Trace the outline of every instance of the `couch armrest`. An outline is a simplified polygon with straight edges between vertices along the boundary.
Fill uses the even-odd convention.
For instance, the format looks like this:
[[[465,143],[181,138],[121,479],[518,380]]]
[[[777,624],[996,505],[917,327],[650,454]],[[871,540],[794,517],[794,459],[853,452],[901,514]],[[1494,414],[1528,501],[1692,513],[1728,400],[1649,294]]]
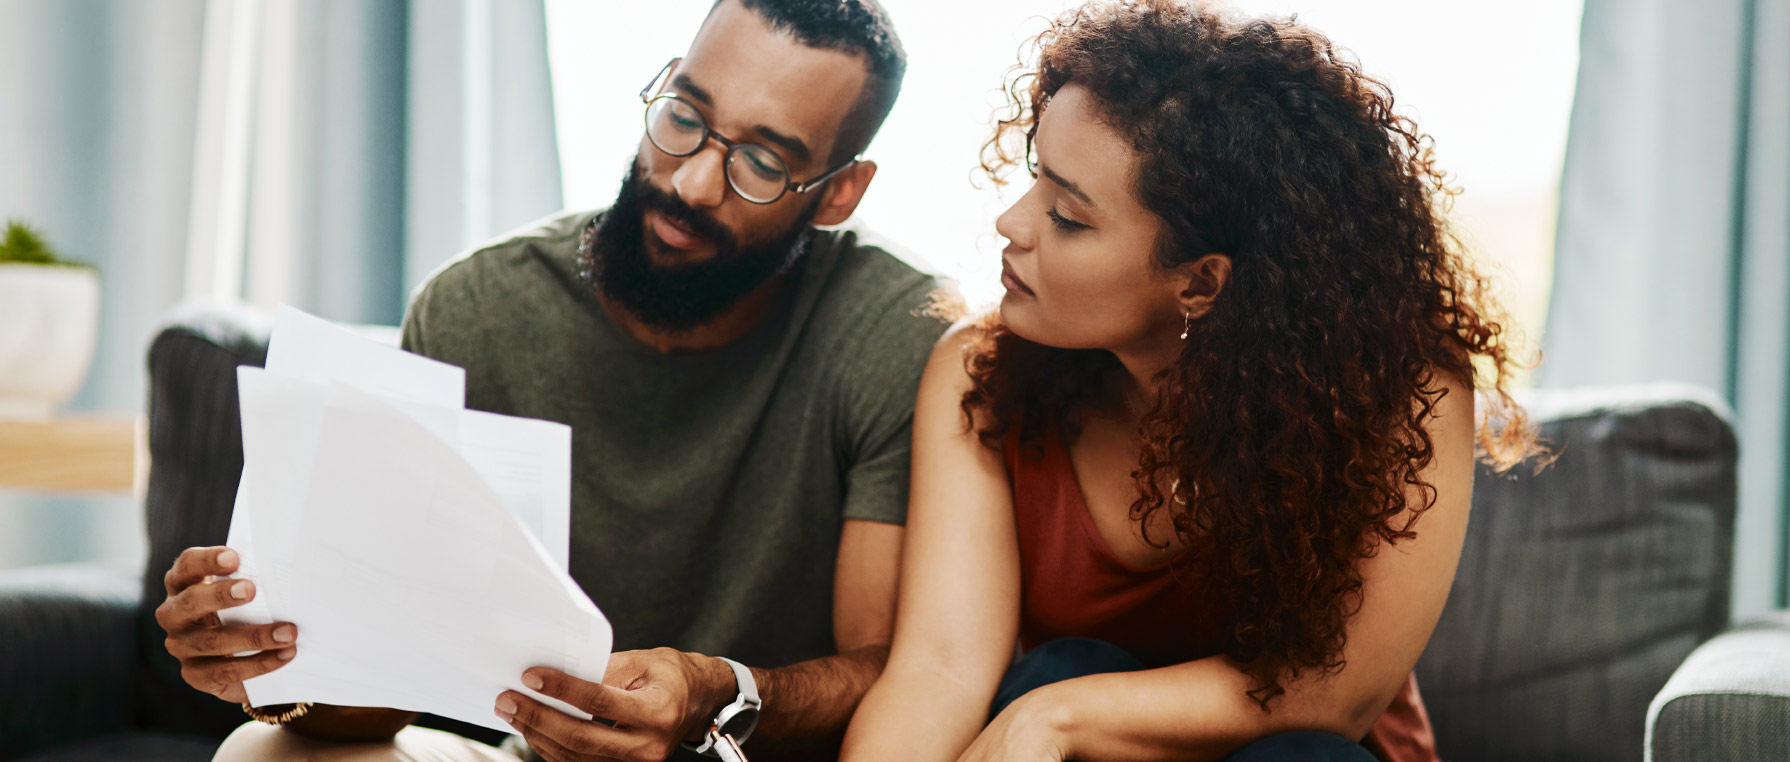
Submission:
[[[236,372],[238,365],[264,365],[269,327],[266,313],[238,304],[192,303],[176,307],[167,314],[148,352],[149,385],[148,430],[151,465],[145,500],[145,520],[149,543],[142,581],[136,722],[143,729],[193,734],[220,740],[246,719],[237,706],[191,688],[182,679],[179,663],[163,648],[165,635],[150,613],[166,599],[163,577],[184,548],[224,544],[243,464]]]
[[[1735,627],[1698,647],[1677,670],[1650,705],[1646,735],[1646,760],[1658,762],[1790,759],[1790,629],[1790,610]]]
[[[37,749],[126,729],[131,724],[139,579],[135,573],[101,565],[78,565],[19,569],[0,573],[0,708],[0,760],[22,756]]]

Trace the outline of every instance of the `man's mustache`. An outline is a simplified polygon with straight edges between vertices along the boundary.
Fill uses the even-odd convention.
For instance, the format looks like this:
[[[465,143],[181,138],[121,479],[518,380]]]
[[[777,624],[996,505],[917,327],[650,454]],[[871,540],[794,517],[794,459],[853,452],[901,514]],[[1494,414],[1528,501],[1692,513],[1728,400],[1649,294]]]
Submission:
[[[660,189],[649,181],[643,180],[638,183],[641,202],[644,207],[658,212],[682,227],[712,242],[720,252],[736,251],[740,245],[732,231],[715,219],[684,202],[674,194]]]

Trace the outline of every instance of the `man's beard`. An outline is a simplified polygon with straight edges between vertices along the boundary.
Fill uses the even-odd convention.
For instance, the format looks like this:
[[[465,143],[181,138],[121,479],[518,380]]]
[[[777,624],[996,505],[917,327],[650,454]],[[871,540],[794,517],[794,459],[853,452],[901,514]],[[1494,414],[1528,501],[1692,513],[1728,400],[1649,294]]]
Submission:
[[[686,332],[716,319],[753,291],[784,271],[806,251],[807,233],[818,206],[812,203],[788,228],[759,243],[741,244],[735,234],[722,224],[674,196],[641,179],[637,161],[631,164],[615,203],[585,235],[582,255],[591,280],[605,298],[652,328],[669,332]],[[711,242],[715,249],[711,259],[701,262],[662,266],[653,262],[644,228],[645,211],[653,210]]]

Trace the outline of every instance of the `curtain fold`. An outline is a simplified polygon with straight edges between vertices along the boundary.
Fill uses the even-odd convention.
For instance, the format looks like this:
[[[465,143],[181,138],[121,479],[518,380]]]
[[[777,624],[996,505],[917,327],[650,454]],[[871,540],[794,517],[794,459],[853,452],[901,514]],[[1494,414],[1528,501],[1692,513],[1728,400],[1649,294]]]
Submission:
[[[140,410],[145,392],[144,355],[155,315],[179,298],[183,274],[204,0],[159,0],[154,4],[108,0],[0,0],[0,218],[21,218],[41,228],[64,255],[97,266],[102,289],[98,342],[86,384],[71,405],[75,410]],[[86,559],[136,560],[143,547],[142,512],[130,497],[70,498],[0,491],[0,568]]]
[[[158,316],[188,297],[238,299],[269,305],[283,301],[338,321],[397,323],[411,288],[459,250],[560,208],[561,188],[541,0],[0,0],[0,218],[22,217],[40,226],[69,256],[98,265],[103,283],[97,358],[73,410],[137,411],[144,405],[144,355]],[[141,510],[133,500],[33,496],[0,492],[0,567],[109,558],[134,562],[142,550]]]
[[[1790,0],[1712,0],[1692,6],[1665,0],[1586,0],[1581,35],[1580,66],[1563,176],[1554,283],[1539,383],[1551,387],[1668,381],[1697,383],[1722,393],[1735,409],[1742,452],[1739,519],[1736,532],[1734,614],[1739,619],[1785,604],[1785,555],[1790,508],[1786,495],[1790,426]]]
[[[470,245],[559,209],[561,186],[547,58],[544,4],[532,0],[254,0],[252,23],[216,25],[250,37],[254,60],[230,64],[251,66],[254,85],[245,105],[224,85],[215,90],[220,106],[205,115],[225,125],[236,111],[249,110],[252,136],[247,162],[217,161],[219,186],[247,177],[247,199],[220,198],[217,219],[245,218],[243,294],[255,303],[287,302],[337,321],[397,323],[408,292],[440,264]],[[214,0],[213,12],[245,13],[246,0]],[[238,242],[220,239],[210,251],[192,251],[201,263]],[[188,286],[201,293],[221,290],[215,282]],[[222,142],[200,149],[226,155],[231,147]]]
[[[408,25],[411,33],[407,185],[410,200],[403,223],[409,251],[402,276],[406,291],[420,284],[434,269],[460,250],[551,213],[562,206],[562,187],[549,66],[544,0],[415,0]]]

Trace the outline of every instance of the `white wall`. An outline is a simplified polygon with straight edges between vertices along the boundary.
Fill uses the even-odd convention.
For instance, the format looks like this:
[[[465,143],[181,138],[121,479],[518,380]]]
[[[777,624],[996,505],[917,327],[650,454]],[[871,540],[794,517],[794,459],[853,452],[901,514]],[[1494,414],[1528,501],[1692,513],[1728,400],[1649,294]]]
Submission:
[[[1510,300],[1521,321],[1540,326],[1552,245],[1553,207],[1577,65],[1578,0],[1513,0],[1501,3],[1440,3],[1421,0],[1241,0],[1238,9],[1257,14],[1292,12],[1360,55],[1366,70],[1389,81],[1398,99],[1437,140],[1438,156],[1467,189],[1453,217],[1487,258],[1502,263],[1517,286]],[[972,298],[998,296],[998,249],[991,224],[1004,205],[992,190],[977,190],[970,182],[1005,72],[1015,63],[1020,42],[1045,27],[1044,17],[1078,4],[1072,0],[884,0],[909,51],[910,69],[899,104],[867,156],[879,162],[879,175],[858,214],[869,224],[895,237],[938,268],[961,279]],[[641,136],[641,108],[635,94],[666,60],[682,53],[711,4],[706,0],[631,3],[608,0],[548,0],[549,32],[566,200],[572,208],[607,205]]]

